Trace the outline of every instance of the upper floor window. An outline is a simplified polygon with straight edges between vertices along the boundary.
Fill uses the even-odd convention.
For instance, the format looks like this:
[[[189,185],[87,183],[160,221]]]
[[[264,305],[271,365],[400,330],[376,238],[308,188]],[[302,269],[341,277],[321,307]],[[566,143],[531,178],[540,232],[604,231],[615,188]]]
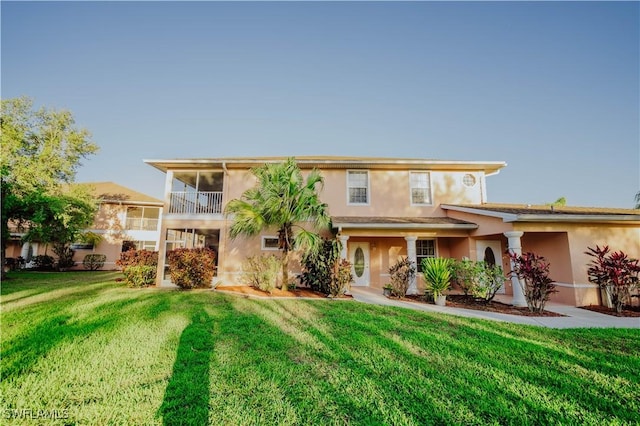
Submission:
[[[348,202],[350,204],[369,204],[369,175],[368,171],[347,171],[347,178]]]
[[[427,172],[410,172],[410,181],[411,203],[421,205],[432,204],[430,180],[430,174]]]
[[[127,208],[127,213],[125,225],[125,229],[130,230],[157,230],[160,213],[159,207],[133,207],[131,206]]]

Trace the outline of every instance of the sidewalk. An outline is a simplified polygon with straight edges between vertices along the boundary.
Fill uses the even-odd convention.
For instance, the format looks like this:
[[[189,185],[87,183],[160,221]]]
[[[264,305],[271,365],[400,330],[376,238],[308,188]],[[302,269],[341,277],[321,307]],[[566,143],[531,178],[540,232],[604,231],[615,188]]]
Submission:
[[[393,306],[430,312],[442,313],[472,318],[476,318],[561,329],[562,328],[640,328],[640,318],[621,318],[594,312],[566,305],[547,303],[546,310],[566,315],[566,317],[531,317],[505,314],[449,307],[443,307],[434,305],[409,302],[386,298],[382,294],[382,290],[365,287],[351,287],[350,292],[355,300],[360,302],[388,306]]]

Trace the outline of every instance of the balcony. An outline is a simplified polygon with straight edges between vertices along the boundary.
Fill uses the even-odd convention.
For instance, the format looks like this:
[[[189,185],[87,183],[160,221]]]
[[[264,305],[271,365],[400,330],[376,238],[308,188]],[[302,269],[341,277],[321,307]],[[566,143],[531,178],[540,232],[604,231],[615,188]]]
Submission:
[[[177,192],[171,192],[170,196],[169,213],[172,214],[222,214],[222,192],[214,191],[199,192],[189,191],[179,191]]]

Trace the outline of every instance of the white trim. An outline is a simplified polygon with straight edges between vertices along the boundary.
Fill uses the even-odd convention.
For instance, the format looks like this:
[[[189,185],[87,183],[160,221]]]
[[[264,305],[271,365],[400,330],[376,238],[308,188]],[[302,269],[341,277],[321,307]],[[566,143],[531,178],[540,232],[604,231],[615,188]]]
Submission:
[[[186,214],[182,213],[168,213],[163,216],[168,220],[183,220],[187,221],[192,220],[201,220],[222,221],[225,219],[224,214],[220,213],[204,214],[188,213]]]
[[[599,286],[595,284],[578,284],[564,283],[554,282],[555,285],[559,287],[572,288],[598,288]]]
[[[501,218],[505,222],[592,222],[596,223],[607,222],[640,222],[640,214],[621,214],[617,215],[611,214],[604,214],[602,215],[592,214],[521,214],[507,213],[470,207],[464,207],[442,204],[439,206],[443,209],[491,217]]]
[[[356,157],[352,158],[344,157],[315,158],[307,156],[299,156],[295,158],[299,166],[322,168],[328,166],[350,168],[362,166],[368,168],[391,167],[399,170],[406,169],[408,165],[414,168],[422,168],[426,170],[463,171],[483,171],[489,176],[497,173],[508,164],[503,161],[453,161],[422,159],[376,158]],[[286,161],[287,157],[272,157],[252,158],[233,157],[229,158],[205,158],[183,159],[143,159],[142,161],[163,172],[167,172],[169,169],[181,167],[187,169],[202,169],[202,166],[208,166],[212,168],[221,168],[224,163],[227,168],[249,168],[267,163],[278,163]]]
[[[348,223],[333,222],[333,228],[354,229],[478,229],[478,224],[436,224],[414,223],[399,224],[381,223]]]
[[[575,214],[547,215],[528,214],[526,215],[519,215],[512,221],[549,222],[556,222],[560,221],[565,222],[607,222],[634,221],[640,222],[640,215],[593,215],[588,214],[584,215]]]
[[[371,203],[371,194],[370,175],[370,171],[367,169],[346,169],[346,191],[347,205],[360,206],[369,206]],[[351,202],[350,199],[349,172],[362,173],[366,173],[367,179],[367,185],[366,189],[367,197],[367,201],[364,203],[359,203]]]
[[[265,240],[268,239],[275,239],[279,244],[279,240],[278,236],[273,236],[270,235],[266,236],[262,236],[261,239],[261,250],[264,251],[277,251],[280,249],[278,248],[267,247],[265,244]]]
[[[506,222],[517,221],[517,215],[494,211],[477,209],[469,207],[462,207],[444,204],[441,204],[440,207],[446,210],[451,210],[466,213],[481,215],[492,217],[500,218]]]
[[[429,171],[425,171],[409,170],[409,198],[411,206],[434,206],[433,191],[431,180],[431,174]],[[428,182],[429,202],[427,203],[414,203],[413,199],[412,188],[413,190],[411,179],[411,175],[415,173],[416,174],[426,174]]]

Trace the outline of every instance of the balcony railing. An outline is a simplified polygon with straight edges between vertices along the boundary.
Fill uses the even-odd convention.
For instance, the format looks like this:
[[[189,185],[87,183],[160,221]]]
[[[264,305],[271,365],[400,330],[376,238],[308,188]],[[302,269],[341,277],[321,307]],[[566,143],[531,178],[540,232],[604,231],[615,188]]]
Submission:
[[[127,217],[125,226],[127,230],[156,230],[158,226],[158,218],[149,218],[131,217]]]
[[[218,214],[222,213],[222,192],[217,192],[211,191],[209,192],[172,192],[170,198],[169,213],[186,214]]]

